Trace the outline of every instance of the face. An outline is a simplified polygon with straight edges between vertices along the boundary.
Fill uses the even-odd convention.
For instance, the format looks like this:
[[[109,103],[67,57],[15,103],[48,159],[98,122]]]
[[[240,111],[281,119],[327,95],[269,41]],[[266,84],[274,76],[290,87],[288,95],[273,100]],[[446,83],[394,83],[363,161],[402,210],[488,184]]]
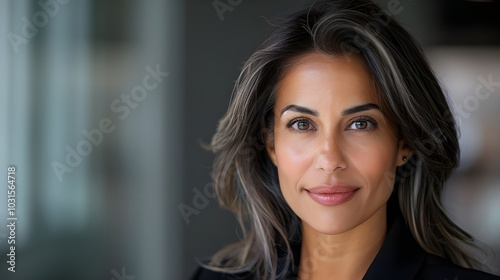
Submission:
[[[267,152],[278,170],[280,186],[285,199],[291,208],[302,221],[303,225],[325,234],[339,234],[350,230],[364,223],[370,218],[381,211],[385,214],[385,206],[393,188],[396,166],[403,164],[402,157],[409,154],[402,142],[397,139],[395,124],[385,117],[379,104],[373,79],[360,58],[326,55],[315,53],[300,56],[285,73],[277,88],[276,103],[274,109],[274,133],[268,137]]]

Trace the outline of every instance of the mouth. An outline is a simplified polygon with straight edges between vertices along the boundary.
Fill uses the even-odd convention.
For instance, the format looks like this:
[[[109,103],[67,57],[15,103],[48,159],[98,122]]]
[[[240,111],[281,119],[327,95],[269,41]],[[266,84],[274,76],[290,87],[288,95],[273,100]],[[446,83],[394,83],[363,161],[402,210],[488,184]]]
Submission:
[[[322,205],[329,206],[334,206],[343,204],[351,200],[355,195],[360,188],[355,187],[345,186],[340,186],[334,185],[336,186],[322,186],[311,188],[306,190],[309,196],[316,202]]]

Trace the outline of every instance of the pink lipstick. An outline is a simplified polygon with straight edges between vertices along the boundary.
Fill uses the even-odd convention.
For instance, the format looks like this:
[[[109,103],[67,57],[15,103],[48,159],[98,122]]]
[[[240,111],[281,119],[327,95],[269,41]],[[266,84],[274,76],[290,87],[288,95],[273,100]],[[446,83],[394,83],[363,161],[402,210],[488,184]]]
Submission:
[[[354,187],[344,186],[334,185],[336,186],[320,186],[312,188],[306,190],[309,196],[316,202],[323,205],[328,206],[333,206],[342,204],[347,202],[353,198],[359,188]]]

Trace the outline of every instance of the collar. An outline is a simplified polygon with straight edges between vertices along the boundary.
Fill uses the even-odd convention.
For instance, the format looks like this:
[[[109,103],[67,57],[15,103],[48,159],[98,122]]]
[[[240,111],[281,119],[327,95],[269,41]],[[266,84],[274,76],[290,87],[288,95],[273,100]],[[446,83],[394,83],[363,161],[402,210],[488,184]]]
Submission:
[[[385,240],[382,246],[368,270],[363,279],[365,280],[388,279],[414,279],[425,260],[426,254],[416,242],[409,231],[400,212],[395,218],[388,232]]]

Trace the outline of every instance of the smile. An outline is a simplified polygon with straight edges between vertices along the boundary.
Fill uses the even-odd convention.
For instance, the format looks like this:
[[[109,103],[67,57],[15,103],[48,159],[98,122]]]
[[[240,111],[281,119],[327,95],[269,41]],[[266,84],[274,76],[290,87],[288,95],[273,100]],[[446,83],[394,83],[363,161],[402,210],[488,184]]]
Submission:
[[[322,205],[329,206],[334,206],[342,204],[347,202],[352,199],[359,189],[359,188],[348,187],[332,186],[323,186],[321,187],[317,187],[306,190],[309,196],[316,202]]]

